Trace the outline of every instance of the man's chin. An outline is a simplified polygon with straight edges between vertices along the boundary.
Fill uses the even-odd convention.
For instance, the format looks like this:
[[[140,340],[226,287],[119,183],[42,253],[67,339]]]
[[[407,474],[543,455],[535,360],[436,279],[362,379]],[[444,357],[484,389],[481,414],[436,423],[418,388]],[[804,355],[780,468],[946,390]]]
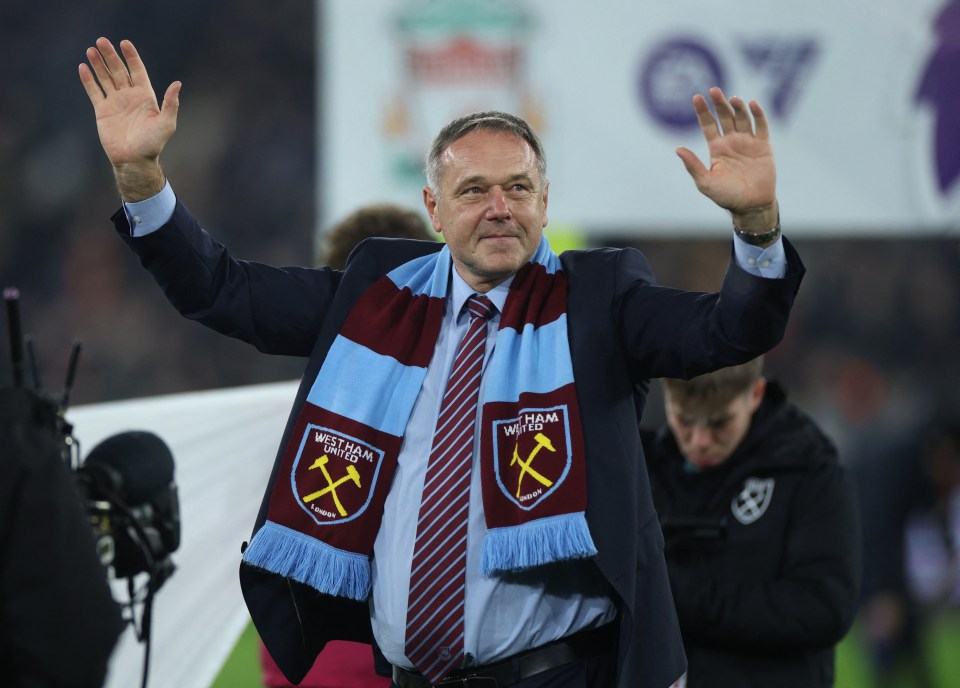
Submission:
[[[493,277],[506,277],[514,274],[528,261],[516,251],[511,252],[495,253],[483,257],[479,267],[482,272]]]
[[[500,251],[476,253],[468,260],[462,261],[462,267],[473,276],[488,285],[496,285],[517,273],[529,260],[530,256],[524,255],[514,247],[512,251]]]
[[[711,468],[722,462],[714,457],[699,455],[694,456],[688,456],[687,459],[688,463],[699,469],[704,469]]]

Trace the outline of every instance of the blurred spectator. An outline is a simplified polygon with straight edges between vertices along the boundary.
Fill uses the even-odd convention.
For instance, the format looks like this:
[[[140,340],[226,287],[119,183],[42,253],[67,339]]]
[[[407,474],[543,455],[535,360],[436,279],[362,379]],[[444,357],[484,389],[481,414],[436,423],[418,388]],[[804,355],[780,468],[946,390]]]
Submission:
[[[300,683],[295,685],[299,688],[386,688],[392,685],[389,676],[391,669],[389,662],[379,654],[379,660],[383,663],[376,668],[385,675],[378,675],[375,671],[375,659],[377,655],[372,653],[372,647],[368,644],[335,640],[328,643],[318,656],[312,668]],[[288,682],[270,656],[264,645],[260,641],[258,650],[263,673],[263,684],[265,688],[294,688],[294,684]]]
[[[856,497],[851,476],[840,464],[833,444],[809,417],[788,402],[780,386],[761,377],[762,358],[687,380],[663,380],[668,425],[655,434],[645,433],[644,442],[654,501],[663,530],[668,571],[688,661],[688,672],[681,686],[739,688],[760,685],[828,688],[834,685],[834,648],[851,626],[856,608],[860,568]]]
[[[342,270],[346,265],[348,257],[356,245],[367,238],[402,238],[432,241],[437,237],[427,224],[425,215],[416,210],[389,204],[372,204],[358,209],[333,226],[324,236],[324,247],[318,263]]]
[[[897,685],[894,678],[907,674],[916,688],[930,688],[935,685],[924,647],[924,631],[931,612],[948,604],[960,604],[960,560],[956,539],[960,524],[960,418],[935,418],[919,431],[894,438],[880,432],[860,447],[865,456],[853,464],[861,495],[864,548],[862,630],[868,644],[869,656],[880,686]]]

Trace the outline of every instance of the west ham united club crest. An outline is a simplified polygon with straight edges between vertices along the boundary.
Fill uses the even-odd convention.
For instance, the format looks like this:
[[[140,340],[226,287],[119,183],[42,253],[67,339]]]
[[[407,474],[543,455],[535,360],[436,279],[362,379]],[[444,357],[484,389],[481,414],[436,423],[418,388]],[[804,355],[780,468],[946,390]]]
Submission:
[[[764,514],[770,503],[774,488],[774,478],[765,479],[749,478],[745,481],[742,491],[732,500],[731,507],[733,515],[740,523],[747,525],[756,521]]]
[[[571,463],[570,437],[568,415],[566,405],[549,408],[535,408],[523,409],[516,417],[493,421],[493,441],[495,474],[499,487],[510,500],[525,510],[531,510],[557,489],[567,476]]]
[[[298,503],[318,525],[339,523],[354,519],[365,511],[371,500],[384,455],[382,451],[364,441],[312,424],[307,427],[294,463],[292,475],[292,488]]]

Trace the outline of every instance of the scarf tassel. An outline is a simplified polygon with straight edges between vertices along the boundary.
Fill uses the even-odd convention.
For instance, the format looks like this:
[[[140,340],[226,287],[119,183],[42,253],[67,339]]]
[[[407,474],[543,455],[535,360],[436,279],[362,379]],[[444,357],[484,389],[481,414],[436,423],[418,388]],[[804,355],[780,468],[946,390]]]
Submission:
[[[481,571],[486,576],[527,569],[562,560],[588,558],[597,554],[583,511],[540,519],[520,525],[489,530],[484,540],[481,561]]]
[[[271,521],[266,521],[253,538],[243,557],[246,563],[298,581],[326,594],[362,601],[368,598],[371,585],[370,563],[367,556],[345,551],[326,544],[319,540]]]

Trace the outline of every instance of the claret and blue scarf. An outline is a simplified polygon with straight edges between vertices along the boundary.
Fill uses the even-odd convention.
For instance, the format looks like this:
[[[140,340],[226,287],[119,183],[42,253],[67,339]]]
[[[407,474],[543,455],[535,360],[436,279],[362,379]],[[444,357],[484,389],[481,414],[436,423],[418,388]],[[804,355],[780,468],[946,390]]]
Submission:
[[[356,302],[330,349],[295,424],[273,486],[266,519],[243,556],[246,563],[294,579],[325,593],[362,601],[370,591],[370,557],[408,421],[434,351],[443,318],[451,265],[450,251],[445,245],[439,252],[410,261],[373,283]],[[480,399],[480,454],[483,502],[488,530],[483,544],[481,568],[484,575],[527,569],[560,560],[593,556],[597,553],[585,519],[586,496],[583,439],[567,333],[566,303],[567,281],[558,259],[544,238],[531,261],[516,274],[506,299]]]

